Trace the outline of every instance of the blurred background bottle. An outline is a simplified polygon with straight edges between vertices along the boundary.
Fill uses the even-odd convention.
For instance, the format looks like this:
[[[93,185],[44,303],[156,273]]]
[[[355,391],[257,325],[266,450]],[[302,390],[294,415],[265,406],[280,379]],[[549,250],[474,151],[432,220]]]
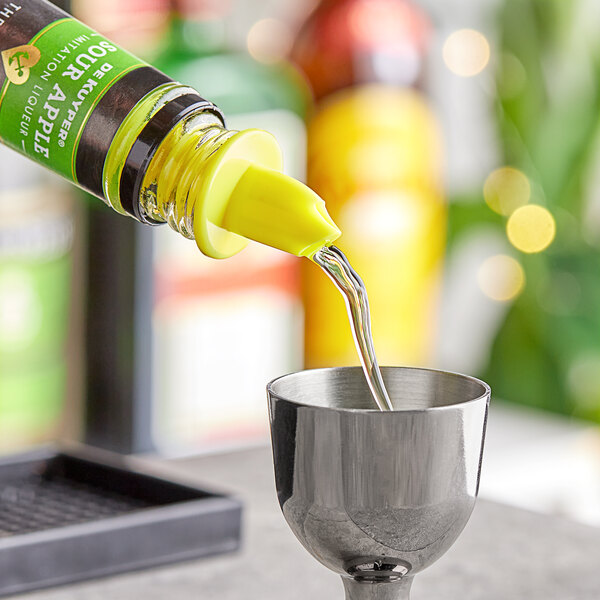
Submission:
[[[431,25],[425,10],[408,0],[323,0],[301,29],[292,56],[310,80],[317,102],[317,110],[309,122],[307,183],[327,200],[329,211],[344,233],[339,243],[364,281],[369,293],[375,345],[380,364],[426,364],[431,360],[436,329],[436,313],[445,240],[446,215],[441,186],[441,142],[436,119],[421,88],[429,46]],[[355,364],[358,360],[340,297],[321,272],[306,264],[302,270],[305,319],[305,364],[309,367]]]
[[[280,374],[301,367],[302,342],[297,259],[280,251],[253,243],[240,254],[226,261],[215,261],[199,255],[194,245],[158,229],[154,236],[155,302],[153,316],[155,339],[154,364],[161,367],[154,370],[154,439],[162,449],[211,447],[252,442],[264,439],[267,433],[264,415],[264,382]],[[258,52],[259,60],[251,55],[254,22],[248,22],[247,49],[235,49],[230,44],[231,3],[223,0],[176,0],[171,3],[170,25],[162,50],[153,58],[153,64],[173,78],[195,87],[224,111],[229,129],[261,128],[275,135],[283,151],[285,172],[301,180],[305,178],[306,135],[304,122],[309,96],[305,83],[297,71],[283,60]]]
[[[58,436],[77,436],[80,428],[81,334],[80,323],[81,270],[77,264],[81,253],[75,251],[75,226],[78,221],[71,188],[55,176],[6,148],[0,147],[0,453],[22,449],[35,444],[50,442]]]
[[[81,371],[83,384],[80,395],[84,407],[80,438],[88,444],[124,453],[145,452],[155,448],[151,433],[152,411],[152,395],[151,374],[152,349],[153,235],[152,229],[141,225],[132,219],[123,218],[94,197],[74,188],[80,210],[84,240],[82,262],[84,294],[83,319],[84,342],[81,351]],[[166,32],[168,11],[168,0],[110,0],[100,3],[89,0],[65,0],[54,3],[134,53],[146,58],[156,50]]]

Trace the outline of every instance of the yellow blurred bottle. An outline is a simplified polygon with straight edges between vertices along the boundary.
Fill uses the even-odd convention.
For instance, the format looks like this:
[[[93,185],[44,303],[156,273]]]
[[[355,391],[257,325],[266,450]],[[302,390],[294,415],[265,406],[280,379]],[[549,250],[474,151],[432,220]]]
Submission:
[[[436,119],[423,94],[416,89],[422,69],[429,23],[420,9],[405,0],[325,0],[304,27],[295,47],[295,58],[311,81],[319,101],[308,130],[308,185],[326,199],[329,212],[344,234],[338,243],[364,281],[369,294],[374,342],[380,364],[426,364],[431,357],[436,328],[435,315],[445,243],[446,213],[441,187],[441,140]],[[310,265],[303,265],[303,286],[305,317],[305,361],[307,367],[352,364],[358,360],[341,299],[326,277]]]

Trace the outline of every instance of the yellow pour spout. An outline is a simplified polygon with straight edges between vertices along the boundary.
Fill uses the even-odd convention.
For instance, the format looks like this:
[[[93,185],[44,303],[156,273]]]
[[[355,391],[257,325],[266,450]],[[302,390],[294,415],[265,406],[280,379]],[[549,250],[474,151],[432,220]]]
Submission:
[[[327,212],[323,199],[302,183],[275,170],[251,164],[244,173],[231,194],[222,225],[226,229],[242,236],[285,251],[298,256],[310,256],[323,246],[330,244],[342,234]]]
[[[324,200],[302,183],[282,173],[282,162],[280,149],[271,135],[259,130],[246,130],[237,133],[224,143],[210,158],[205,171],[195,190],[197,196],[194,208],[194,230],[196,242],[203,253],[216,258],[224,258],[238,252],[250,239],[299,256],[310,256],[324,245],[330,244],[342,234],[326,211]]]

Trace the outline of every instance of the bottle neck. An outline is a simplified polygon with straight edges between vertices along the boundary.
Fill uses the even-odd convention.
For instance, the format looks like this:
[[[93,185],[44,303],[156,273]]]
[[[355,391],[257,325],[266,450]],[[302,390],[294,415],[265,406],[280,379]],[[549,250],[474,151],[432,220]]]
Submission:
[[[157,155],[164,151],[165,141],[173,139],[173,132],[178,132],[180,137],[189,132],[185,126],[193,119],[194,126],[192,132],[202,126],[214,125],[223,126],[223,119],[216,107],[202,98],[191,88],[172,82],[157,88],[143,98],[127,116],[120,126],[112,141],[104,162],[102,187],[104,196],[112,208],[122,214],[127,214],[147,224],[153,224],[165,222],[157,211],[146,211],[140,200],[144,180],[149,167],[154,161]]]
[[[191,89],[176,83],[169,83],[144,97],[123,121],[112,141],[104,162],[103,177],[104,198],[118,212],[129,215],[146,224],[168,223],[175,231],[194,241],[202,253],[213,258],[226,258],[240,251],[251,239],[299,255],[306,255],[339,237],[340,232],[327,214],[323,200],[307,187],[282,173],[283,163],[281,151],[274,137],[262,130],[250,129],[239,132],[228,130],[218,109]]]
[[[156,222],[165,222],[176,231],[189,239],[195,239],[193,219],[196,200],[198,196],[194,189],[197,183],[205,179],[208,160],[222,145],[237,132],[225,129],[221,123],[206,123],[206,116],[202,110],[181,120],[167,135],[157,150],[144,175],[139,196],[140,207],[147,217]]]

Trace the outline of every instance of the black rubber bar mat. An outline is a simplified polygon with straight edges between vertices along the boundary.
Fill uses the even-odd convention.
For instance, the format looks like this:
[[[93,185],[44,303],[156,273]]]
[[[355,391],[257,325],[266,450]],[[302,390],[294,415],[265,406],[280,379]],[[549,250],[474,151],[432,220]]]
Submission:
[[[184,560],[237,550],[240,542],[241,503],[235,499],[153,475],[139,468],[132,468],[126,458],[87,448],[57,452],[45,450],[0,460],[0,596]]]

